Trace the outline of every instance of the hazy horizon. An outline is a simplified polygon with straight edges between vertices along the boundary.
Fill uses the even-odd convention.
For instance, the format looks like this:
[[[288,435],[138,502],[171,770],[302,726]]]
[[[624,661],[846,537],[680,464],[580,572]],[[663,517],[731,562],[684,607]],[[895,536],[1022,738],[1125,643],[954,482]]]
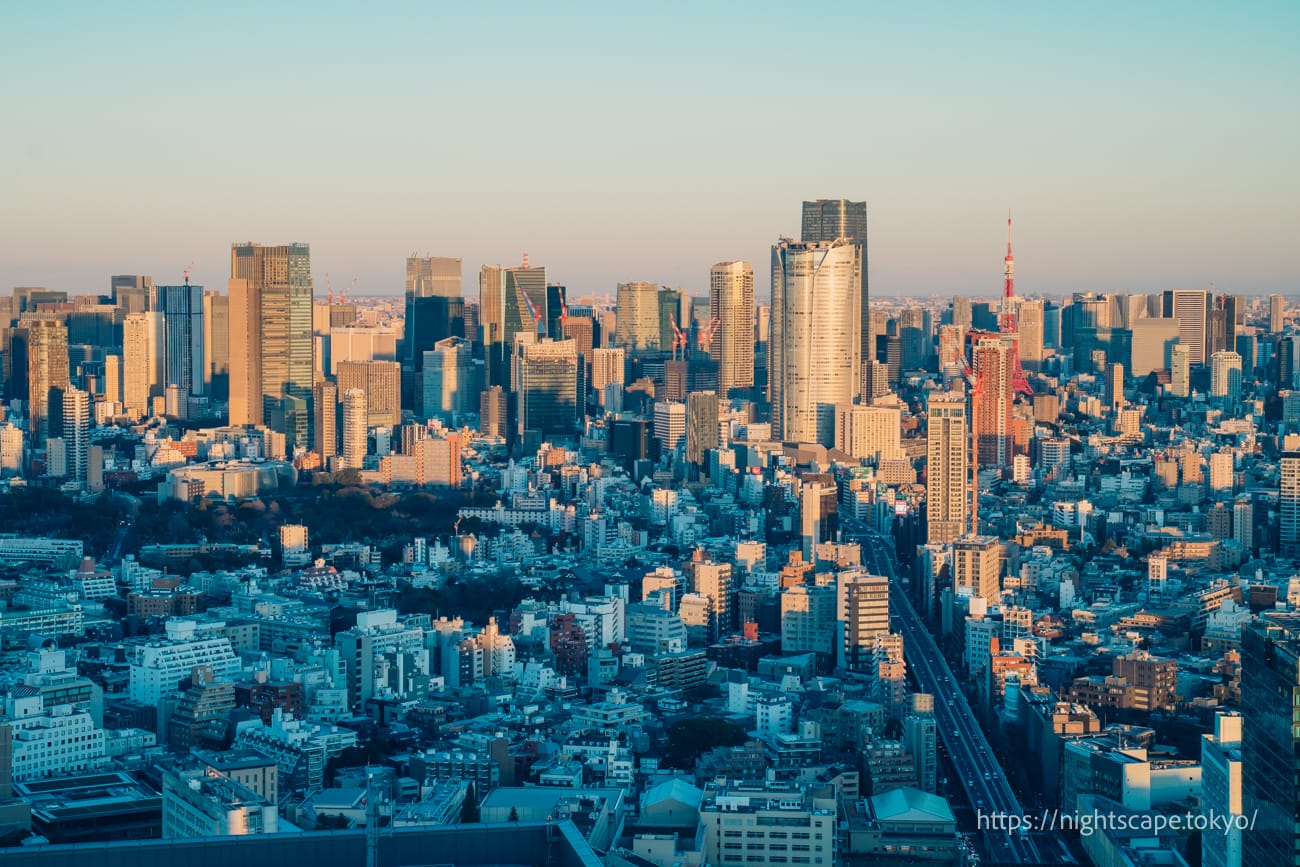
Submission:
[[[618,281],[646,280],[703,293],[713,262],[744,258],[755,266],[758,297],[768,297],[770,247],[780,236],[797,236],[803,199],[844,197],[869,203],[871,293],[881,297],[1000,293],[1007,207],[1014,209],[1018,287],[1023,295],[1210,287],[1243,294],[1300,294],[1300,167],[1300,113],[1286,110],[1300,81],[1300,4],[1264,1],[1233,8],[1166,3],[1056,8],[1030,4],[911,6],[829,3],[795,13],[774,4],[666,4],[647,11],[567,3],[452,8],[402,3],[341,12],[304,4],[189,6],[69,3],[18,6],[6,12],[0,107],[11,131],[0,142],[6,206],[0,213],[0,288],[39,284],[76,293],[106,293],[111,274],[144,273],[173,284],[194,259],[193,282],[224,288],[231,242],[310,243],[317,293],[358,280],[354,294],[400,294],[406,256],[416,252],[462,258],[467,295],[476,296],[479,264],[517,264],[523,252],[576,295],[612,294]]]

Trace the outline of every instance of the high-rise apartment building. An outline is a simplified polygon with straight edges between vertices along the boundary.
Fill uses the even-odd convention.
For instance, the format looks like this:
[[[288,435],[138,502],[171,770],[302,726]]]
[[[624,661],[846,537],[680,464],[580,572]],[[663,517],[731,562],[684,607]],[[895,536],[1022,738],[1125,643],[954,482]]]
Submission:
[[[313,449],[321,458],[324,463],[338,454],[338,389],[334,381],[324,380],[315,384],[313,388],[313,428],[312,435]]]
[[[836,407],[835,448],[857,458],[868,458],[877,461],[902,457],[900,436],[901,426],[901,410],[895,407],[847,404]]]
[[[1242,809],[1253,816],[1241,860],[1242,867],[1267,867],[1300,864],[1300,836],[1295,831],[1296,816],[1300,814],[1300,732],[1294,722],[1295,708],[1300,707],[1300,616],[1291,611],[1269,611],[1241,628],[1241,705],[1243,716],[1241,750]]]
[[[688,462],[700,467],[704,462],[708,451],[719,448],[719,397],[712,391],[701,391],[688,394],[686,404],[686,457]]]
[[[972,348],[972,363],[975,379],[972,395],[972,424],[976,441],[978,464],[980,468],[1009,468],[1014,457],[1013,412],[1015,390],[1014,381],[1014,342],[1001,334],[981,337]]]
[[[345,391],[343,399],[343,434],[341,467],[363,469],[368,449],[368,417],[367,396],[365,390],[355,387]]]
[[[871,575],[863,569],[850,569],[839,573],[836,578],[838,619],[844,624],[844,634],[838,664],[855,671],[870,670],[877,638],[889,633],[889,584],[887,576]]]
[[[661,320],[659,302],[659,288],[656,284],[647,282],[618,283],[616,301],[616,320],[615,343],[629,352],[656,349],[661,347]],[[687,325],[679,322],[678,327],[686,331]]]
[[[61,400],[62,427],[68,478],[84,483],[87,479],[90,430],[91,426],[91,401],[88,392],[73,388],[62,389]]]
[[[654,405],[654,435],[659,441],[664,454],[672,453],[687,434],[687,414],[685,404],[678,401],[657,401]]]
[[[1187,397],[1190,393],[1190,369],[1192,361],[1192,350],[1187,344],[1179,343],[1171,348],[1171,373],[1169,390],[1172,395],[1180,397]]]
[[[51,429],[51,392],[56,389],[67,389],[70,383],[68,336],[67,328],[61,321],[34,319],[20,323],[14,344],[14,354],[22,352],[26,367],[26,396],[28,403],[28,430],[34,446],[41,447],[46,439],[59,432]]]
[[[623,386],[625,376],[625,350],[621,347],[593,349],[591,355],[591,389],[599,406],[606,407],[606,388],[611,385]]]
[[[509,410],[509,395],[501,386],[493,386],[482,392],[480,399],[480,431],[484,436],[510,439]]]
[[[1279,511],[1279,527],[1281,552],[1285,556],[1295,556],[1300,554],[1300,452],[1291,451],[1283,453],[1280,460]]]
[[[770,362],[773,427],[783,440],[834,445],[835,406],[852,402],[859,393],[861,352],[863,245],[844,239],[831,242],[797,242],[783,240],[772,248],[773,311]]]
[[[1211,385],[1210,394],[1224,409],[1234,407],[1241,401],[1242,375],[1242,357],[1234,351],[1218,351],[1211,356]]]
[[[518,340],[515,345],[511,378],[518,396],[518,430],[521,435],[526,431],[538,431],[541,436],[570,435],[576,430],[578,410],[578,360],[575,341],[571,340],[544,340],[538,341]]]
[[[1125,401],[1124,390],[1124,379],[1125,375],[1124,366],[1117,362],[1111,362],[1105,367],[1104,382],[1104,398],[1107,409],[1112,412],[1123,406]]]
[[[954,588],[968,588],[972,595],[979,596],[992,603],[998,599],[1000,593],[1001,545],[996,536],[965,535],[953,541],[953,566],[952,571]]]
[[[523,333],[535,339],[544,333],[547,326],[547,290],[545,268],[529,266],[526,256],[524,263],[516,268],[485,264],[480,271],[480,295],[479,314],[489,385],[512,386],[513,360],[517,336]]]
[[[186,284],[177,286],[161,286],[157,289],[163,334],[163,377],[162,386],[179,385],[187,397],[204,395],[207,376],[204,342],[205,338],[204,316],[206,307],[203,286]]]
[[[954,392],[931,392],[927,404],[928,423],[926,480],[927,542],[951,542],[967,532],[970,515],[967,408],[964,395]]]
[[[753,388],[755,343],[754,278],[753,266],[743,261],[727,261],[713,265],[710,272],[710,320],[718,322],[712,334],[710,354],[718,364],[718,394],[724,399],[729,398],[733,389],[745,392]]]
[[[1269,331],[1274,334],[1281,333],[1284,327],[1285,315],[1285,301],[1282,295],[1274,294],[1269,296]]]
[[[858,276],[859,286],[859,302],[852,308],[858,312],[860,324],[858,330],[860,341],[859,356],[863,364],[874,355],[875,346],[870,317],[868,267],[867,211],[865,202],[823,199],[803,202],[801,240],[805,242],[833,242],[840,239],[848,239],[859,246],[860,272]],[[841,311],[847,314],[849,309]]]
[[[309,245],[300,243],[272,247],[249,243],[232,245],[230,284],[230,424],[279,424],[286,439],[286,450],[308,446],[311,391],[314,383],[313,298]],[[292,398],[309,412],[285,411],[286,398]]]

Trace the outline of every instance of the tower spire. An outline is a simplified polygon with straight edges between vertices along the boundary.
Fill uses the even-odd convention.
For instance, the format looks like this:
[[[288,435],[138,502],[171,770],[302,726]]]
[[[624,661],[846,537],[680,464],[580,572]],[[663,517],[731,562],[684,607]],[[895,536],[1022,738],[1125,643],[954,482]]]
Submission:
[[[1012,225],[1011,212],[1009,208],[1007,223],[1007,251],[1004,263],[1004,298],[1014,298],[1014,258],[1012,252]]]

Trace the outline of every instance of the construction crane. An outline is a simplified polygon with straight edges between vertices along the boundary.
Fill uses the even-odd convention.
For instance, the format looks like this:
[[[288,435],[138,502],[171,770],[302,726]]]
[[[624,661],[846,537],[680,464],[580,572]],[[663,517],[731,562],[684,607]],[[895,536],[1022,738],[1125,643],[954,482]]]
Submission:
[[[187,267],[185,268],[183,273],[184,283],[187,287],[189,284],[190,276],[196,262],[191,261]]]
[[[528,311],[534,320],[536,333],[541,334],[545,334],[545,325],[540,314],[527,291],[521,288],[518,291],[523,298]],[[527,254],[525,254],[525,264],[527,259]]]
[[[354,288],[357,282],[357,278],[353,277],[346,288],[340,291],[339,298],[339,304],[345,304],[347,295],[350,290]]]
[[[325,274],[325,281],[327,285],[327,304],[332,306],[334,302],[334,294],[330,280],[330,276],[327,271]]]
[[[678,348],[682,350],[683,358],[689,341],[687,333],[679,327],[675,317],[670,316],[669,321],[674,333],[673,350],[673,359],[677,361],[677,354]]]
[[[715,315],[705,327],[698,330],[697,335],[698,344],[701,351],[708,351],[711,346],[713,336],[720,325],[720,319]]]

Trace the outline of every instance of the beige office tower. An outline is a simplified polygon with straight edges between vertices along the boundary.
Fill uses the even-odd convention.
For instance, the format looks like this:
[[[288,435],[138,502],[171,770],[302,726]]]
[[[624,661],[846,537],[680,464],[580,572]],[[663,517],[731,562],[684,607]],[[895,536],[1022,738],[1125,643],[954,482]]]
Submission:
[[[703,464],[708,451],[719,448],[719,397],[712,391],[703,391],[688,393],[686,405],[686,419],[687,461],[698,466]]]
[[[927,446],[927,542],[951,542],[967,532],[969,519],[969,498],[968,425],[966,399],[963,394],[955,392],[931,392],[927,403],[928,423]]]
[[[710,274],[710,320],[717,321],[709,352],[718,365],[718,394],[725,401],[734,389],[751,390],[754,384],[755,313],[754,308],[754,271],[749,263],[741,261],[720,262],[712,266]]]
[[[834,446],[835,405],[851,403],[859,393],[861,360],[862,244],[847,240],[828,242],[796,242],[784,239],[772,248],[772,330],[769,358],[774,432],[783,440]]]
[[[206,393],[222,399],[228,395],[229,387],[230,343],[230,312],[229,297],[213,290],[204,293],[204,343],[205,357],[204,362]]]
[[[67,328],[61,320],[28,320],[18,328],[20,340],[24,340],[27,363],[27,382],[29,434],[34,445],[41,447],[46,439],[59,432],[49,429],[50,389],[66,389],[69,385],[69,357]]]
[[[393,361],[347,362],[339,363],[337,379],[339,391],[346,395],[350,390],[359,389],[365,393],[369,416],[368,421],[369,426],[395,426],[401,423],[400,388],[400,365]]]
[[[328,380],[314,384],[313,393],[313,449],[326,463],[332,457],[338,454],[337,414],[338,410],[338,389],[336,383]]]
[[[606,402],[606,387],[612,384],[623,385],[625,376],[625,353],[623,347],[597,348],[591,351],[591,390],[596,397],[597,405],[604,407]]]
[[[659,348],[661,335],[658,285],[646,282],[619,283],[617,288],[615,341],[617,345],[631,351]],[[687,326],[678,321],[677,326],[685,331]]]
[[[1019,337],[1018,348],[1020,360],[1024,370],[1028,372],[1040,371],[1044,355],[1044,301],[1040,299],[1021,299],[1018,308],[1017,326]]]
[[[103,396],[107,402],[120,405],[122,401],[122,356],[117,354],[107,354],[104,360],[104,373]]]
[[[462,284],[462,260],[458,258],[426,256],[428,257],[409,257],[406,261],[406,295],[408,299],[431,297],[458,298],[463,297]]]
[[[840,572],[836,578],[838,619],[844,623],[844,639],[840,648],[839,664],[851,670],[858,671],[871,668],[877,637],[889,634],[890,615],[888,577],[870,574],[860,568]]]
[[[836,407],[836,423],[835,448],[859,459],[865,458],[872,459],[877,463],[882,460],[902,457],[900,434],[901,428],[901,410],[897,407],[848,404]]]
[[[230,423],[234,425],[259,425],[279,421],[281,427],[293,426],[293,430],[278,430],[286,436],[286,450],[307,445],[310,413],[280,411],[290,397],[309,404],[313,385],[312,284],[309,245],[300,243],[272,247],[248,243],[232,245],[231,276],[229,283]]]
[[[363,469],[368,448],[368,411],[365,391],[359,388],[353,388],[344,392],[343,405],[343,438],[341,467]]]
[[[1001,544],[997,538],[993,536],[965,535],[953,541],[953,564],[952,575],[955,589],[968,588],[972,595],[981,597],[990,603],[996,602],[1000,596]]]
[[[1274,334],[1281,333],[1284,327],[1285,315],[1285,301],[1282,295],[1274,294],[1269,296],[1269,331]]]
[[[125,414],[134,421],[149,415],[151,390],[154,384],[152,374],[154,367],[153,359],[154,345],[152,337],[153,326],[148,313],[133,313],[127,315],[123,322],[123,344],[122,399]]]

